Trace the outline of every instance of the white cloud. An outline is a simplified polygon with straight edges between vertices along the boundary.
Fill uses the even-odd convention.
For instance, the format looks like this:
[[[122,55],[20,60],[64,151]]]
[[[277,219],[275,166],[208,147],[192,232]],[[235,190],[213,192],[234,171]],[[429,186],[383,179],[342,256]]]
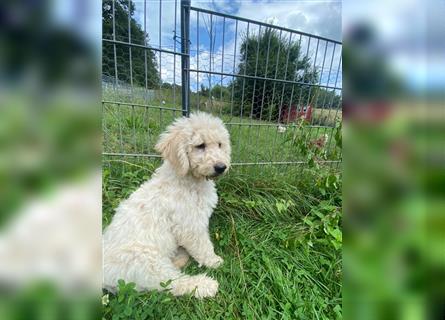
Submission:
[[[237,15],[251,19],[261,21],[265,21],[271,17],[275,17],[278,21],[277,25],[320,36],[334,39],[335,40],[341,40],[341,1],[273,1],[266,3],[261,3],[249,1],[241,1]]]

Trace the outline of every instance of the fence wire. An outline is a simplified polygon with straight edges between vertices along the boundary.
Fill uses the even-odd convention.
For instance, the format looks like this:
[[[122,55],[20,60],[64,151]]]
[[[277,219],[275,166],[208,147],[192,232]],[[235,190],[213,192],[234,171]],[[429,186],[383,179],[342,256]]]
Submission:
[[[335,133],[341,120],[342,62],[342,42],[262,22],[191,6],[189,1],[158,1],[104,0],[103,5],[103,74],[102,78],[104,157],[139,157],[151,159],[159,158],[154,149],[157,137],[174,118],[199,110],[209,112],[222,118],[231,133],[233,148],[233,165],[282,165],[305,164],[308,160],[301,144],[321,149],[319,163],[338,164],[342,156],[336,149]]]

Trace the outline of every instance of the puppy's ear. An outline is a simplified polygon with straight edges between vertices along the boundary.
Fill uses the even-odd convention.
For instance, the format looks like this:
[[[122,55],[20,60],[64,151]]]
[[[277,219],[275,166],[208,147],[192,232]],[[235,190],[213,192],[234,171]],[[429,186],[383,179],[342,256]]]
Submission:
[[[189,161],[187,152],[188,144],[188,138],[184,131],[180,128],[174,125],[167,128],[167,132],[162,133],[158,142],[155,146],[156,151],[157,151],[162,155],[163,159],[168,160],[173,166],[177,172],[181,176],[185,176],[189,170]]]

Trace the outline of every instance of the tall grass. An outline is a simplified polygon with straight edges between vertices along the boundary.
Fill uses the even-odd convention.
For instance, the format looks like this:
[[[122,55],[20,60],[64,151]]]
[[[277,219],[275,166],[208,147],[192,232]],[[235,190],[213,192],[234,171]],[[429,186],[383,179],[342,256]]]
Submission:
[[[191,274],[206,272],[220,282],[219,294],[214,298],[201,301],[191,297],[173,297],[167,292],[136,293],[129,285],[122,285],[122,292],[116,296],[107,293],[110,301],[104,308],[105,319],[117,314],[125,317],[125,306],[130,305],[132,310],[128,318],[187,319],[333,319],[341,318],[341,240],[336,233],[340,228],[341,188],[339,176],[327,168],[318,168],[319,172],[296,167],[236,168],[218,181],[219,204],[211,220],[210,231],[216,253],[224,258],[225,262],[221,268],[214,270],[199,268],[194,260],[189,263],[184,272]],[[119,161],[106,163],[104,167],[103,217],[104,227],[111,221],[113,209],[151,175],[156,163]],[[326,189],[322,192],[320,186]]]

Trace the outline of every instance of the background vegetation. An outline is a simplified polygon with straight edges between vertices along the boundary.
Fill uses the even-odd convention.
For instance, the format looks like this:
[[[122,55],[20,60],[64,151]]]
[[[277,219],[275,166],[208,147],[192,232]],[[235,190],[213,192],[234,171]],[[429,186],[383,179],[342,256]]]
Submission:
[[[103,42],[102,53],[102,72],[103,76],[113,79],[117,78],[122,83],[133,84],[141,87],[152,88],[159,86],[160,82],[156,59],[155,55],[152,50],[135,47],[130,47],[123,45],[114,45],[108,42]],[[102,5],[102,26],[103,38],[113,40],[113,6],[114,4],[115,27],[116,34],[115,40],[128,43],[129,42],[141,45],[148,43],[148,35],[137,22],[134,17],[135,6],[133,1],[121,0],[103,0]],[[116,73],[115,65],[117,69],[117,76]],[[117,63],[115,64],[115,58]]]

